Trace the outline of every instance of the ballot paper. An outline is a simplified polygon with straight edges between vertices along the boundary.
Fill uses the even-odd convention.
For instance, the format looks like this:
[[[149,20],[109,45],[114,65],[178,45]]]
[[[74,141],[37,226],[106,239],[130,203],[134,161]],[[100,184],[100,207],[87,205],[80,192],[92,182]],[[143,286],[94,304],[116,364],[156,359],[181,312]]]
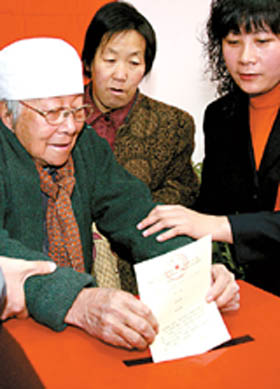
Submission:
[[[152,311],[159,323],[159,332],[150,348],[152,356],[154,362],[158,362],[175,359],[198,354],[205,352],[223,343],[231,338],[215,302],[207,303],[206,297],[211,285],[211,263],[212,251],[211,236],[208,235],[198,240],[185,246],[149,260],[134,265],[136,274],[140,298]]]

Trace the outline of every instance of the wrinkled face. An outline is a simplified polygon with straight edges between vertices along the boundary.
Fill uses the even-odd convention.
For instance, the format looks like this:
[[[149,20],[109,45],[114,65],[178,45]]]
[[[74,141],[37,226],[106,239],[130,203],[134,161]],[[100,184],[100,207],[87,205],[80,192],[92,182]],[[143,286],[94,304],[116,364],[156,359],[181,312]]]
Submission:
[[[36,162],[43,166],[47,165],[60,166],[66,162],[76,142],[78,136],[84,124],[75,122],[72,115],[67,116],[63,122],[59,125],[51,125],[40,115],[27,107],[22,106],[20,115],[14,127],[8,126],[15,134],[19,141]],[[29,100],[28,104],[43,111],[60,108],[60,107],[71,108],[77,108],[83,105],[83,98],[81,94],[61,97]]]
[[[122,107],[129,103],[133,97],[139,84],[143,77],[145,72],[145,55],[146,43],[144,37],[134,30],[130,30],[114,34],[109,40],[103,40],[97,50],[91,66],[93,89],[93,99],[98,108],[103,112]]]
[[[223,39],[222,46],[224,59],[228,70],[236,84],[246,93],[252,96],[264,94],[274,88],[280,82],[280,34],[275,35],[267,26],[266,31],[254,31],[247,33],[243,28],[239,34],[231,32]]]

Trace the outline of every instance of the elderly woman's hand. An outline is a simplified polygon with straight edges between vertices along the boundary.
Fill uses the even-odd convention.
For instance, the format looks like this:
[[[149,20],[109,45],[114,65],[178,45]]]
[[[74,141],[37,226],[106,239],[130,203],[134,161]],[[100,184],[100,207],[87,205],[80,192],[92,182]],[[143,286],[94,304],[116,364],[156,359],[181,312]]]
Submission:
[[[4,309],[0,317],[4,320],[10,317],[15,316],[19,318],[26,318],[28,314],[25,302],[24,285],[27,278],[34,275],[41,275],[53,272],[56,268],[56,263],[44,261],[29,261],[21,259],[17,259],[0,256],[0,266],[6,282],[6,300],[4,304]]]
[[[216,264],[212,266],[212,279],[213,283],[208,293],[206,298],[208,302],[216,301],[218,308],[222,311],[237,310],[240,306],[240,302],[239,287],[235,280],[234,274],[227,270],[223,264]]]
[[[81,327],[90,334],[109,344],[130,349],[136,348],[142,350],[148,347],[153,341],[158,331],[158,324],[150,309],[139,300],[131,294],[118,289],[102,288],[85,288],[80,293],[74,302],[65,319],[66,323],[75,325]]]

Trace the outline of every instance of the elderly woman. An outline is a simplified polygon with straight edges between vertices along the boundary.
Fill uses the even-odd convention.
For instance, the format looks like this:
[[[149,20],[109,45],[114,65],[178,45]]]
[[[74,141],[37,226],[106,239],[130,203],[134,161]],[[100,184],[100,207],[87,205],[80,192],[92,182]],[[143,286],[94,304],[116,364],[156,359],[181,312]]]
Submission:
[[[90,274],[93,248],[91,228],[93,221],[117,248],[119,253],[137,262],[189,243],[191,239],[183,236],[159,246],[154,237],[144,239],[136,228],[136,224],[155,206],[146,185],[122,168],[115,160],[108,143],[99,137],[90,127],[84,126],[84,122],[91,109],[83,104],[83,82],[81,61],[74,48],[62,40],[50,38],[33,38],[16,42],[0,51],[0,98],[3,102],[1,107],[0,138],[0,222],[0,254],[13,258],[22,258],[28,260],[53,260],[57,265],[57,270],[51,274],[29,278],[25,283],[25,294],[28,312],[38,321],[60,331],[68,324],[77,326],[108,343],[119,346],[143,349],[153,341],[158,331],[158,324],[151,311],[139,300],[132,295],[123,291],[98,287],[95,280]],[[226,269],[220,266],[213,266],[213,286],[209,292],[221,308],[237,308],[238,290],[233,277]]]
[[[204,123],[205,141],[205,157],[203,165],[201,190],[195,208],[203,213],[197,213],[183,207],[165,207],[156,209],[139,227],[144,228],[151,224],[155,225],[145,232],[146,236],[164,227],[170,227],[169,231],[157,239],[164,240],[184,233],[197,238],[211,231],[214,240],[231,243],[233,256],[237,263],[244,266],[245,279],[262,288],[280,295],[280,264],[277,257],[280,247],[280,146],[280,121],[280,0],[213,0],[207,26],[208,38],[207,47],[212,78],[218,82],[218,92],[223,96],[208,106],[206,110]]]
[[[132,6],[124,2],[113,2],[107,4],[100,9],[93,18],[87,30],[82,55],[84,74],[91,79],[85,90],[85,102],[93,107],[94,111],[87,119],[87,123],[91,125],[98,134],[109,142],[118,162],[130,172],[147,184],[151,191],[153,200],[171,204],[181,204],[189,207],[193,204],[198,192],[198,179],[192,167],[191,158],[194,146],[194,125],[192,117],[187,113],[181,110],[150,98],[139,92],[138,86],[141,81],[151,70],[156,52],[156,39],[154,30],[146,18]],[[120,270],[129,271],[121,260]],[[124,280],[121,271],[121,280],[124,288]]]

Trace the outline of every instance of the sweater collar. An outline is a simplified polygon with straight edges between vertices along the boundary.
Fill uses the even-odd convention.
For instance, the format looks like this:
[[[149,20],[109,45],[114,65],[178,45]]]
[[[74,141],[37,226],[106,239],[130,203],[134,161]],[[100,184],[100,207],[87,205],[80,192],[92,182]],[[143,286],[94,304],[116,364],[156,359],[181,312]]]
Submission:
[[[262,95],[250,98],[250,104],[252,108],[256,109],[271,108],[275,108],[280,107],[280,83],[270,91]]]

